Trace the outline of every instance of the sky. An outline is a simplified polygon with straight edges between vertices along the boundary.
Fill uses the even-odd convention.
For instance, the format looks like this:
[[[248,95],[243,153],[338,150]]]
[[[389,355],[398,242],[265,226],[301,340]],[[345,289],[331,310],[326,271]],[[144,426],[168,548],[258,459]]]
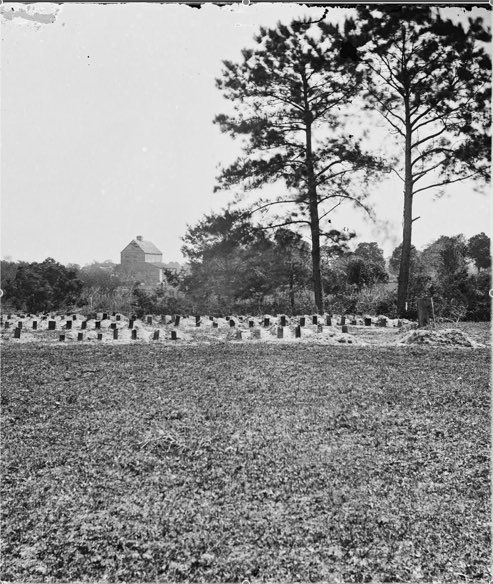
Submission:
[[[110,260],[118,262],[121,250],[138,234],[153,242],[163,251],[163,262],[184,261],[180,251],[187,226],[196,224],[204,215],[224,208],[232,199],[232,192],[213,193],[218,165],[231,163],[240,152],[240,146],[211,122],[215,116],[230,108],[215,85],[224,59],[239,60],[241,48],[249,47],[259,26],[271,26],[305,14],[321,18],[323,9],[286,3],[219,6],[204,5],[199,9],[177,4],[43,4],[27,5],[8,3],[2,5],[1,108],[1,257],[7,260],[41,261],[50,256],[63,264]],[[469,181],[450,186],[446,196],[436,201],[432,194],[416,195],[413,240],[418,249],[442,235],[491,233],[490,194],[475,193]],[[388,256],[400,242],[402,227],[402,184],[391,176],[369,192],[380,223],[369,223],[362,212],[350,207],[338,209],[331,224],[356,230],[356,241],[377,241]],[[343,9],[331,9],[328,16],[338,22],[343,16]],[[461,8],[448,8],[464,19],[470,14]],[[475,7],[474,14],[490,19],[488,11]],[[386,141],[382,127],[376,135]]]

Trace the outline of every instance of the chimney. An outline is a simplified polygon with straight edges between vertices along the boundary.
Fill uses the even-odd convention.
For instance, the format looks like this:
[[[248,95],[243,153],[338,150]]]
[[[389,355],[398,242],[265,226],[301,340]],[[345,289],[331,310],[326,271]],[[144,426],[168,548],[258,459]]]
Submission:
[[[137,237],[136,235],[136,240],[138,241],[142,241],[143,239],[144,238],[140,235],[138,235]]]

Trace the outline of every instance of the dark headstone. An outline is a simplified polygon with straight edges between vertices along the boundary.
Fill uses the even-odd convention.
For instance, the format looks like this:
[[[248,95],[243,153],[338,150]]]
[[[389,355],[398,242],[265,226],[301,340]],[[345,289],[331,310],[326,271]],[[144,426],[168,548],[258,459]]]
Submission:
[[[313,325],[317,325],[318,323],[318,319],[317,315],[313,315],[312,318],[312,323]]]
[[[249,324],[249,328],[253,328],[255,324],[253,320],[250,320],[248,324]]]
[[[209,316],[209,320],[213,321],[214,317],[213,316]]]
[[[342,325],[342,333],[347,333],[349,332],[348,325],[344,325],[346,324]]]
[[[301,338],[301,327],[299,324],[295,329],[295,338]]]
[[[131,334],[131,338],[132,340],[136,340],[137,338],[137,331],[136,329],[132,329]]]
[[[114,328],[113,331],[113,338],[114,340],[118,340],[118,333],[119,333],[118,329]]]
[[[116,315],[116,321],[121,321],[121,316],[120,315]]]
[[[146,320],[147,324],[152,325],[153,321],[152,316],[148,316]]]
[[[98,333],[97,335],[97,339],[98,341],[102,341],[103,339],[103,335],[102,333]]]
[[[116,312],[113,312],[112,315],[114,318],[116,316]]]
[[[129,320],[128,328],[133,329],[134,323],[135,321],[132,319]]]
[[[341,316],[341,318],[340,322],[341,326],[342,326],[346,324],[346,318],[345,316]]]
[[[59,336],[59,340],[60,342],[64,342],[65,340],[65,334],[60,334]]]
[[[236,333],[236,340],[242,340],[242,332],[241,330],[237,330]]]
[[[82,321],[81,324],[81,330],[83,330],[87,329],[87,321]]]
[[[175,317],[174,326],[177,327],[179,326],[180,320],[180,315],[176,315]]]
[[[160,332],[159,330],[155,330],[153,334],[153,340],[159,340],[159,336]]]
[[[112,322],[110,325],[110,328],[114,330],[118,329],[117,328],[117,324],[116,322]]]
[[[23,325],[23,322],[22,321],[18,321],[17,326],[18,329],[22,329]]]
[[[230,319],[229,322],[230,327],[235,327],[235,321],[232,319]]]
[[[265,327],[269,327],[270,325],[270,319],[266,317],[265,317],[263,321],[264,328]]]
[[[37,323],[38,325],[37,321],[33,321],[32,324],[32,328],[33,330],[37,330]]]
[[[280,325],[281,327],[285,327],[286,325],[286,316],[284,315],[283,314],[280,318]]]
[[[101,329],[101,321],[95,321],[95,329]]]
[[[372,324],[372,319],[367,317],[368,318],[364,318],[364,325],[367,326],[371,326]]]
[[[77,320],[77,316],[75,313],[72,317],[73,322],[74,321]]]
[[[84,340],[83,339],[83,333],[81,332],[79,332],[77,336],[77,340],[80,341]]]
[[[431,297],[424,297],[417,300],[418,316],[418,323],[419,327],[426,326],[429,322],[431,318],[434,318],[434,310],[433,301]]]
[[[200,315],[196,315],[195,317],[195,321],[196,325],[200,324],[200,323],[201,318]]]
[[[15,338],[19,339],[21,336],[21,331],[22,329],[17,327],[17,328],[14,329],[14,338]]]
[[[218,324],[217,322],[213,322],[212,325],[213,328],[218,328]]]
[[[326,316],[325,322],[327,326],[331,326],[332,325],[332,321],[331,316]]]
[[[318,324],[317,327],[317,331],[318,333],[322,333],[323,331],[323,326],[322,324]]]
[[[282,326],[279,326],[277,329],[277,338],[283,338],[283,332],[284,330]]]
[[[73,321],[68,320],[66,323],[65,328],[68,330],[72,329],[72,323]]]
[[[10,327],[10,322],[6,321],[4,325],[5,329],[11,328]]]
[[[300,327],[304,327],[306,322],[306,321],[305,317],[300,317],[299,324]]]
[[[55,320],[52,320],[48,321],[48,330],[56,330],[56,322]]]
[[[102,316],[102,320],[104,320],[108,319],[108,315],[107,313],[103,313]]]
[[[253,338],[258,339],[262,338],[261,337],[261,333],[260,329],[254,329],[252,332],[252,334]]]
[[[171,331],[171,340],[177,340],[177,332],[175,331]]]

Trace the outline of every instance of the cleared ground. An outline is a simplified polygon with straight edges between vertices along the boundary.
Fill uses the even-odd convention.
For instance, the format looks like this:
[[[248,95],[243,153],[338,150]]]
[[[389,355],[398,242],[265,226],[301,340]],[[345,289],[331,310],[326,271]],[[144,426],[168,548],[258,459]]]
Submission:
[[[440,349],[427,347],[323,346],[268,344],[235,344],[186,346],[82,344],[8,344],[2,348],[2,579],[9,581],[195,581],[214,582],[235,581],[428,582],[489,581],[490,534],[489,529],[489,351],[485,349]]]

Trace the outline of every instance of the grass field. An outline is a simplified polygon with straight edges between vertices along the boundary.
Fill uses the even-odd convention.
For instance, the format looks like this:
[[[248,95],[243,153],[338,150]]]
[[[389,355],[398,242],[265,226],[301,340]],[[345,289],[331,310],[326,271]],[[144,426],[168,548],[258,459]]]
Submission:
[[[147,345],[93,346],[45,346],[24,344],[2,349],[2,581],[32,581],[223,582],[227,581],[424,582],[489,581],[490,532],[489,527],[489,351],[424,348],[340,347],[277,345],[239,345],[172,347]]]

